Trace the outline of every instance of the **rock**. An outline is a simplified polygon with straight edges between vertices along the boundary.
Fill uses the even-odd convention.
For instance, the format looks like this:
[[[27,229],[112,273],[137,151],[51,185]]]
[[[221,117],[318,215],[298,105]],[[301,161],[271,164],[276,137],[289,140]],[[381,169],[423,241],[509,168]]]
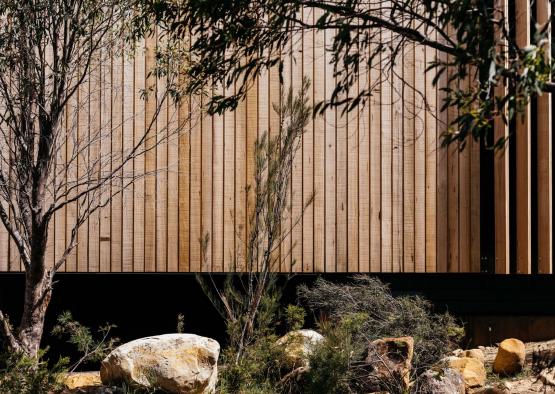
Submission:
[[[475,349],[471,349],[463,351],[461,355],[458,357],[468,357],[477,359],[483,363],[485,362],[485,355],[483,351],[483,350],[477,348]]]
[[[493,365],[493,371],[498,374],[507,375],[513,375],[521,371],[524,367],[526,354],[524,343],[517,339],[512,338],[510,339],[506,339],[499,344],[498,350]]]
[[[545,385],[550,386],[555,386],[555,367],[550,367],[552,368],[546,368],[541,371],[539,375],[539,378]]]
[[[458,357],[450,357],[445,360],[450,368],[457,369],[461,373],[467,388],[471,388],[480,387],[484,386],[486,379],[486,371],[483,363],[476,358],[466,357],[456,358]]]
[[[190,334],[167,334],[138,339],[120,346],[113,351],[102,361],[100,373],[102,382],[107,385],[125,382],[131,386],[149,389],[156,388],[171,393],[187,394],[214,393],[217,380],[217,364],[220,348],[218,342],[212,339]]]
[[[319,343],[324,340],[324,336],[313,330],[304,329],[292,331],[282,337],[276,342],[278,346],[283,346],[287,362],[290,368],[295,369],[302,366],[307,368],[308,364],[308,359],[314,347]]]
[[[473,392],[473,394],[507,394],[511,392],[506,388],[501,385],[499,386],[495,386],[485,387]]]
[[[368,349],[368,354],[365,363],[370,368],[370,372],[367,378],[367,385],[370,390],[377,391],[384,388],[390,382],[394,382],[401,385],[405,388],[409,386],[411,365],[414,349],[414,341],[412,337],[400,337],[398,338],[385,338],[376,340],[370,343]]]
[[[60,381],[66,388],[71,390],[79,388],[95,386],[100,386],[102,383],[99,371],[92,371],[90,372],[73,372],[60,375]]]
[[[465,351],[459,348],[460,349],[456,349],[451,352],[451,355],[457,357],[461,357]]]
[[[445,368],[438,370],[433,370],[431,369],[424,372],[418,379],[418,380],[412,388],[411,394],[435,394],[439,393],[460,394],[465,394],[465,383],[460,371],[452,368]]]

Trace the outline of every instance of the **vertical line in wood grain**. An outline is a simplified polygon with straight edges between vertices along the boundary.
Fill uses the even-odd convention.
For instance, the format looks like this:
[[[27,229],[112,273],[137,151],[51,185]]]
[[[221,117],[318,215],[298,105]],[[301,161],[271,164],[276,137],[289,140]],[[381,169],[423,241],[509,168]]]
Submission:
[[[246,173],[246,121],[247,113],[246,102],[242,100],[239,104],[235,112],[235,142],[234,146],[235,150],[234,154],[235,158],[235,232],[236,236],[235,249],[235,253],[236,271],[243,272],[246,268],[245,263],[247,239],[246,228],[246,188],[247,184]]]
[[[531,140],[531,131],[530,104],[528,104],[524,112],[517,114],[516,119],[515,141],[516,155],[516,249],[517,273],[522,274],[531,274]],[[519,48],[523,48],[530,44],[530,7],[529,0],[515,0],[516,26],[516,43]]]
[[[212,142],[213,140],[212,177],[212,189],[213,193],[212,210],[212,272],[223,272],[224,264],[224,219],[225,221],[224,209],[224,115],[216,115],[213,116]],[[215,90],[215,94],[222,94],[223,90],[218,86]]]
[[[146,38],[145,49],[145,88],[148,92],[145,98],[145,131],[148,135],[145,141],[145,150],[144,159],[146,178],[145,176],[144,211],[144,247],[145,271],[150,272],[156,271],[156,235],[157,231],[156,214],[156,177],[154,174],[156,170],[156,122],[155,115],[157,102],[156,91],[156,79],[152,72],[155,65],[156,36],[152,35]]]
[[[201,226],[202,192],[202,181],[201,183],[202,174],[201,159],[202,161],[201,146],[202,141],[201,128],[201,124],[202,119],[200,99],[197,95],[192,98],[191,109],[192,113],[190,143],[190,233],[190,269],[193,273],[202,271],[201,252],[201,239],[203,235]]]
[[[324,187],[325,191],[325,268],[326,272],[335,272],[337,268],[336,265],[336,250],[337,246],[336,237],[336,131],[335,127],[336,123],[336,112],[334,107],[327,109],[325,113],[325,143],[326,147],[325,156],[325,183]],[[331,55],[329,51],[325,51],[326,66],[325,73],[326,77],[325,82],[325,98],[328,100],[335,88],[335,80]],[[333,31],[327,30],[325,33],[325,44],[333,35]]]
[[[344,131],[346,139],[345,164],[346,170],[344,173],[346,184],[346,229],[343,234],[339,233],[339,237],[346,237],[347,269],[348,272],[359,272],[359,221],[360,217],[359,204],[359,189],[358,191],[359,179],[360,151],[358,122],[359,112],[358,107],[349,112],[344,114],[344,118],[347,126]],[[355,84],[349,93],[350,98],[358,96],[358,84]]]
[[[244,155],[246,158],[246,180],[245,184],[249,186],[249,191],[247,194],[246,209],[245,207],[246,217],[245,221],[246,227],[245,235],[248,243],[251,232],[251,218],[253,215],[255,207],[255,195],[254,191],[255,183],[255,146],[258,133],[258,79],[255,79],[251,84],[247,94],[246,103],[246,138]],[[255,265],[253,268],[256,269]]]
[[[178,188],[179,192],[179,225],[178,229],[179,239],[179,272],[185,272],[190,271],[190,218],[191,214],[190,207],[190,185],[191,181],[190,174],[190,139],[191,135],[190,122],[191,111],[190,102],[190,97],[188,96],[183,98],[179,105],[179,128],[180,132],[179,137],[179,184]],[[224,194],[227,200],[227,194],[224,189]]]
[[[359,109],[358,118],[358,150],[359,154],[358,161],[358,198],[359,216],[358,223],[359,243],[358,247],[359,253],[359,272],[370,272],[371,221],[370,214],[370,144],[371,137],[370,132],[370,102],[369,100]],[[358,81],[359,95],[365,89],[369,89],[371,84],[370,79],[370,69],[361,63],[361,73]]]
[[[407,44],[403,51],[403,80],[406,82],[402,84],[402,100],[400,104],[402,111],[402,130],[399,145],[402,149],[402,155],[401,162],[403,167],[402,170],[402,229],[403,238],[402,247],[403,251],[402,258],[402,272],[414,272],[415,268],[415,233],[422,228],[415,228],[415,212],[416,206],[415,202],[416,196],[415,189],[416,181],[415,177],[416,173],[415,152],[416,147],[415,116],[416,112],[414,87],[415,83],[415,48],[414,44]]]
[[[381,272],[392,272],[393,268],[393,238],[392,207],[392,189],[393,185],[392,178],[392,151],[393,147],[392,134],[392,82],[391,73],[382,68],[380,76],[381,80],[381,98],[380,102],[381,114],[381,157],[382,161],[381,166],[381,221],[382,225],[381,230],[382,239],[381,266]],[[381,36],[385,42],[391,41],[391,32],[382,29]],[[387,53],[382,55],[387,56]]]
[[[425,190],[426,204],[425,210],[426,230],[426,259],[425,266],[426,272],[435,272],[437,268],[437,236],[438,234],[436,225],[438,193],[437,182],[437,161],[438,147],[437,140],[438,134],[437,130],[438,126],[438,122],[436,118],[437,112],[437,90],[433,83],[433,73],[429,72],[424,75],[425,81],[425,101],[424,106],[425,116],[425,152],[426,192]],[[425,66],[436,60],[437,55],[437,51],[426,46],[425,53]]]
[[[481,272],[481,212],[480,179],[481,175],[480,164],[480,141],[476,141],[471,138],[470,145],[470,183],[471,192],[470,190],[470,272]]]
[[[315,134],[316,132],[314,119],[310,116],[310,121],[303,135],[302,151],[302,157],[303,161],[302,166],[302,204],[305,205],[313,195],[314,191],[314,148]],[[302,232],[302,272],[314,272],[314,201],[303,211]],[[306,30],[303,36],[303,45],[302,62],[303,76],[308,76],[311,80],[311,85],[308,94],[310,107],[314,107],[314,95],[315,89],[314,84],[315,48],[314,50],[315,38],[314,29]],[[305,8],[303,14],[303,20],[307,23],[314,24],[314,9],[310,8]]]
[[[77,91],[69,101],[66,107],[65,119],[66,135],[67,135],[65,152],[66,158],[66,174],[68,186],[77,181],[77,162],[75,159],[75,148],[74,141],[77,131],[77,118],[78,94]],[[66,206],[66,239],[70,241],[72,230],[76,221],[76,209],[77,205],[74,201]],[[77,272],[77,251],[75,247],[66,258],[65,269],[66,272]],[[75,193],[69,192],[68,198],[74,197]]]
[[[236,240],[235,225],[235,112],[230,111],[226,111],[224,115],[224,183],[223,187],[224,199],[224,268],[225,272],[233,272],[236,268],[236,253],[235,244]],[[233,87],[227,92],[225,94],[230,94],[234,92]]]
[[[279,113],[274,109],[281,107],[281,95],[283,87],[280,82],[279,67],[275,66],[269,70],[269,115],[269,136],[273,139],[280,138],[280,124]],[[272,254],[272,259],[276,271],[282,271],[281,248],[276,246]],[[282,229],[285,224],[285,219],[282,224],[280,222],[280,229]]]
[[[258,77],[258,97],[257,102],[258,122],[257,126],[258,130],[258,138],[261,142],[265,134],[267,142],[270,137],[269,134],[269,111],[270,107],[269,102],[269,84],[270,82],[268,70],[264,69]],[[257,251],[257,261],[259,269],[262,267],[263,255],[263,248],[259,248]],[[271,261],[268,268],[272,271],[279,271],[279,266]],[[262,178],[267,181],[268,170],[267,172],[267,166],[262,172]],[[268,239],[265,235],[258,245],[267,245]]]
[[[313,237],[314,247],[314,272],[325,272],[326,249],[325,238],[325,220],[326,216],[325,205],[325,198],[326,194],[325,185],[325,170],[326,166],[325,155],[326,150],[325,131],[326,127],[324,115],[317,114],[314,119],[314,147],[314,200],[313,204],[314,208],[313,212],[314,218],[314,233]],[[314,60],[313,77],[312,81],[314,89],[314,104],[321,102],[325,99],[326,65],[325,46],[325,34],[322,30],[317,30],[314,35]],[[323,14],[323,10],[319,9],[314,9],[314,20],[318,20]]]
[[[437,263],[436,267],[438,272],[447,272],[448,266],[449,241],[448,234],[448,149],[442,146],[442,136],[448,129],[448,118],[447,110],[442,111],[441,108],[444,104],[446,96],[446,92],[437,88],[436,103],[437,127],[436,131],[437,169],[437,212],[436,221],[437,227],[436,231],[437,235]],[[446,86],[447,82],[447,76],[444,71],[438,82],[438,86]],[[440,61],[446,61],[446,55],[438,53],[437,56],[441,57]]]
[[[552,245],[553,235],[552,216],[553,212],[552,207],[552,115],[552,99],[551,94],[544,94],[537,97],[537,183],[538,187],[537,194],[537,207],[538,227],[537,231],[538,237],[537,241],[538,251],[538,273],[543,274],[550,274],[553,272],[552,265]],[[536,5],[537,23],[541,26],[548,22],[551,15],[551,5],[549,0],[536,0]],[[551,27],[549,27],[547,41],[544,45],[546,59],[549,61],[551,52]]]
[[[180,136],[183,132],[179,128],[179,113],[178,104],[172,99],[168,97],[168,116],[167,120],[168,146],[168,175],[167,194],[168,198],[167,215],[168,230],[167,237],[167,266],[168,272],[175,272],[179,271],[179,196],[180,192],[179,185],[179,152]]]
[[[291,211],[289,216],[291,236],[291,271],[298,272],[302,272],[303,244],[303,172],[304,138],[302,135],[299,142],[299,148],[296,152],[293,161],[291,180],[291,192],[290,196],[291,206]],[[294,97],[298,94],[301,88],[303,76],[303,30],[298,30],[292,33],[291,71],[291,83]]]
[[[381,120],[382,108],[381,93],[383,86],[383,77],[381,71],[381,58],[378,56],[376,60],[377,64],[370,65],[370,88],[373,89],[373,93],[369,100],[370,110],[370,115],[368,136],[370,147],[370,255],[370,272],[380,272],[382,265],[382,126]],[[371,45],[369,50],[373,52],[376,49]]]
[[[134,105],[135,103],[135,94],[141,94],[136,89],[134,85],[135,80],[134,59],[126,54],[124,59],[123,70],[122,111],[122,115],[123,121],[121,139],[121,149],[124,159],[131,151],[134,144],[134,120],[136,116]],[[121,193],[121,215],[121,230],[121,260],[111,268],[115,271],[133,272],[133,267],[134,215],[133,211],[134,207],[134,185],[130,185]],[[134,175],[134,164],[133,160],[129,160],[122,169],[123,181],[125,185]]]
[[[138,155],[134,160],[134,175],[140,177],[134,181],[133,222],[133,272],[145,272],[145,215],[144,211],[145,207],[145,179],[141,176],[145,170],[145,159],[144,155]],[[146,82],[146,74],[145,70],[146,64],[145,42],[143,40],[137,47],[135,55],[135,71],[134,111],[135,115],[134,120],[134,143],[136,147],[144,135],[146,118],[146,111],[145,100],[141,96],[141,92],[145,90]],[[143,151],[145,147],[144,142],[139,146],[139,151]]]
[[[104,164],[108,158],[113,159],[111,152],[112,123],[111,114],[112,109],[111,104],[111,92],[113,88],[112,79],[112,70],[113,64],[111,53],[101,65],[101,102],[100,125],[101,129],[100,150],[102,171],[107,171],[111,168],[105,168],[106,164]],[[110,251],[111,247],[111,217],[110,213],[111,205],[109,202],[105,207],[101,208],[100,213],[100,264],[99,268],[100,272],[110,272],[111,255]],[[107,187],[102,192],[101,201],[107,201],[112,191],[111,187]]]
[[[202,272],[211,272],[213,235],[212,230],[212,148],[212,136],[213,130],[212,121],[212,117],[207,114],[203,111],[201,125],[201,208],[201,230],[200,237],[207,242],[205,249],[201,250],[202,255],[201,268]],[[203,97],[201,108],[205,108]]]
[[[425,75],[426,63],[426,47],[417,44],[414,49],[414,65],[415,87],[416,91],[411,92],[414,98],[412,107],[413,109],[414,133],[415,137],[414,146],[414,188],[415,192],[414,201],[414,226],[415,272],[426,272],[426,243],[427,239],[426,212],[426,185],[427,157],[426,153],[427,143],[427,134],[425,126],[425,120],[427,113],[424,103],[426,91],[426,80]]]
[[[85,171],[88,169],[88,149],[83,149],[83,145],[87,143],[89,132],[89,101],[90,95],[89,90],[90,80],[90,76],[88,76],[78,90],[78,122],[77,141],[79,151],[83,150],[79,155],[77,164],[78,168],[78,182],[82,182],[83,178],[87,176]],[[88,272],[88,220],[79,227],[78,232],[77,259],[77,272]],[[77,211],[77,215],[81,217],[82,208]],[[79,199],[86,204],[87,198]],[[84,187],[79,187],[78,192],[82,191]]]
[[[504,149],[499,149],[494,152],[494,211],[495,233],[495,273],[500,274],[510,274],[510,237],[509,202],[510,198],[509,177],[509,144],[505,144]],[[494,118],[494,142],[509,137],[509,126],[499,117]],[[507,0],[496,0],[494,5],[498,19],[505,18],[505,25],[508,29],[509,8]],[[507,43],[501,40],[502,34],[501,30],[494,32],[499,43],[498,51],[505,51]],[[495,93],[497,97],[501,97],[505,96],[507,87],[501,82],[496,88]]]
[[[453,142],[447,148],[448,176],[448,255],[447,271],[452,272],[459,272],[459,225],[460,221],[459,212],[459,195],[460,191],[459,184],[459,147],[458,142]],[[451,128],[456,126],[451,124],[457,116],[457,110],[453,107],[448,107],[447,111],[448,120],[447,127]],[[448,70],[448,75],[450,79],[450,73]]]
[[[159,111],[156,117],[156,138],[155,142],[156,146],[156,182],[154,199],[156,207],[156,232],[155,236],[156,254],[156,272],[167,272],[167,202],[168,198],[167,193],[168,178],[167,161],[167,151],[168,147],[167,138],[167,102],[164,98],[164,91],[166,90],[167,82],[166,78],[162,76],[157,78],[156,85],[156,105]],[[159,35],[157,39],[157,47],[164,47],[164,39]],[[207,147],[211,149],[211,144]],[[210,173],[208,178],[212,178]],[[211,189],[209,194],[211,196]]]
[[[98,136],[100,129],[100,74],[101,68],[100,59],[98,56],[93,62],[90,72],[89,97],[89,142],[90,144],[89,149],[88,166],[91,171],[90,176],[94,179],[98,174],[100,170],[99,156],[100,150],[100,142]],[[89,220],[88,259],[88,272],[99,272],[100,245],[99,239],[100,233],[100,220],[99,211],[97,210],[90,214]],[[94,204],[98,204],[99,196],[97,192],[93,192],[90,196]]]

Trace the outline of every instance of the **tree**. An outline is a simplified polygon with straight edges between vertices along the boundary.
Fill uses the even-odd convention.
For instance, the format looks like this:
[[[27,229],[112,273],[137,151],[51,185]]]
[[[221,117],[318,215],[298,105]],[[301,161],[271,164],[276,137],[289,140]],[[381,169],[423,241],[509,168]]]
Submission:
[[[161,57],[164,61],[152,73],[154,79],[158,76],[168,78],[168,91],[155,91],[156,97],[150,98],[149,88],[144,93],[147,100],[154,100],[156,109],[151,119],[146,118],[144,134],[138,136],[134,145],[122,151],[101,149],[108,141],[113,130],[122,125],[114,123],[109,114],[100,115],[96,124],[83,117],[84,109],[98,101],[101,94],[108,99],[115,94],[109,81],[99,79],[101,68],[111,64],[111,59],[134,47],[135,42],[127,32],[134,5],[131,0],[27,0],[21,1],[1,0],[0,8],[0,218],[17,250],[25,272],[25,287],[22,316],[17,327],[13,327],[7,317],[0,310],[0,330],[9,348],[31,357],[37,356],[43,331],[45,316],[52,294],[53,278],[78,242],[78,230],[92,214],[109,204],[112,198],[143,174],[128,171],[126,163],[170,136],[168,129],[157,131],[157,136],[150,133],[158,113],[171,93],[170,56]],[[73,207],[75,216],[65,250],[57,261],[45,261],[49,227],[57,211],[67,206]]]
[[[325,31],[333,36],[326,49],[331,52],[337,84],[331,96],[315,105],[315,111],[320,112],[331,106],[342,106],[344,111],[353,110],[360,103],[364,104],[372,94],[375,86],[362,87],[355,97],[352,88],[359,75],[369,68],[380,66],[380,72],[386,75],[393,73],[406,45],[417,43],[437,50],[439,57],[428,65],[428,72],[435,72],[434,84],[449,68],[448,86],[441,86],[447,93],[443,108],[457,107],[461,113],[445,136],[444,142],[461,141],[461,147],[469,134],[477,139],[490,135],[493,119],[499,118],[507,123],[522,110],[535,95],[555,92],[555,82],[551,80],[552,63],[546,39],[553,15],[543,24],[535,26],[534,44],[523,47],[518,45],[508,29],[509,19],[497,0],[383,0],[372,1],[354,0],[231,0],[220,2],[209,1],[145,0],[139,22],[144,23],[153,17],[177,40],[189,35],[194,38],[190,51],[191,64],[187,72],[190,77],[187,86],[189,92],[199,91],[208,83],[215,81],[229,87],[236,85],[236,93],[226,96],[214,96],[210,104],[210,111],[219,112],[235,107],[245,96],[249,83],[264,69],[274,66],[283,67],[281,54],[288,48],[294,31],[313,30]],[[302,12],[315,13],[321,16],[311,24],[302,18]],[[455,82],[467,79],[474,81],[471,85],[460,86]],[[502,146],[506,140],[500,139],[495,146]],[[508,89],[495,89],[503,84]]]

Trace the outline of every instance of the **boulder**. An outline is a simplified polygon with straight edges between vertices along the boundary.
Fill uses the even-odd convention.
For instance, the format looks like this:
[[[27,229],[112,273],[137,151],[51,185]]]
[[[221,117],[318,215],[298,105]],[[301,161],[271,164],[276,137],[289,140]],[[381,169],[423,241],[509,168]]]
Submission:
[[[102,383],[99,371],[92,371],[90,372],[75,372],[65,373],[60,376],[60,383],[64,385],[68,389],[73,390],[79,388],[89,387],[94,386],[100,386]]]
[[[412,388],[411,393],[414,394],[435,394],[439,393],[460,394],[465,394],[466,387],[463,377],[459,370],[451,368],[446,368],[442,369],[436,370],[431,369],[424,372],[419,378]]]
[[[217,380],[217,364],[220,348],[218,342],[212,339],[190,334],[167,334],[138,339],[120,346],[113,351],[102,361],[100,373],[102,382],[107,385],[124,382],[133,387],[139,387],[143,389],[161,389],[171,393],[186,394],[214,393]]]
[[[471,349],[463,351],[461,355],[458,357],[468,357],[477,359],[483,363],[485,363],[485,355],[483,351],[483,350],[477,348],[475,349]]]
[[[308,360],[313,348],[319,343],[324,340],[324,337],[316,331],[307,329],[302,329],[289,332],[277,340],[276,344],[283,347],[283,348],[288,366],[292,369],[308,366]]]
[[[499,345],[493,365],[493,371],[498,374],[505,375],[513,375],[521,371],[525,364],[525,360],[526,354],[524,342],[514,338],[510,338],[502,341]]]
[[[486,379],[486,371],[483,363],[479,359],[468,357],[448,357],[446,360],[448,367],[458,370],[461,373],[467,388],[475,388],[484,386]]]
[[[369,368],[369,374],[367,378],[367,387],[371,390],[378,390],[382,389],[393,382],[405,388],[409,386],[411,365],[414,349],[414,341],[412,337],[400,337],[398,338],[385,338],[376,340],[370,343],[368,347],[368,351],[365,363]]]

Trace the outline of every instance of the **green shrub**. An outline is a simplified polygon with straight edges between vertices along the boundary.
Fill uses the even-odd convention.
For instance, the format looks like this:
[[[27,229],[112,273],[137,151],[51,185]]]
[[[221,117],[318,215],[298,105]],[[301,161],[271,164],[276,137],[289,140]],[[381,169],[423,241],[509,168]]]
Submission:
[[[304,326],[305,322],[306,313],[305,309],[299,306],[295,305],[288,305],[285,311],[285,317],[287,329],[290,331],[299,330]]]
[[[339,323],[347,316],[351,316],[362,313],[368,317],[353,335],[352,340],[362,346],[367,346],[368,342],[379,338],[409,336],[413,337],[415,342],[413,362],[413,374],[417,375],[438,361],[453,348],[455,343],[461,339],[464,331],[457,323],[453,317],[447,313],[443,314],[434,314],[430,302],[418,296],[393,297],[388,286],[375,278],[360,275],[353,278],[350,283],[335,283],[319,278],[313,286],[309,288],[305,285],[300,286],[298,290],[299,297],[306,302],[312,311],[328,317],[332,323]]]
[[[62,389],[59,379],[60,374],[67,371],[68,359],[62,358],[51,367],[44,357],[46,350],[39,351],[38,359],[31,358],[21,353],[16,352],[4,353],[0,355],[0,393],[37,394],[44,394],[58,391]]]

